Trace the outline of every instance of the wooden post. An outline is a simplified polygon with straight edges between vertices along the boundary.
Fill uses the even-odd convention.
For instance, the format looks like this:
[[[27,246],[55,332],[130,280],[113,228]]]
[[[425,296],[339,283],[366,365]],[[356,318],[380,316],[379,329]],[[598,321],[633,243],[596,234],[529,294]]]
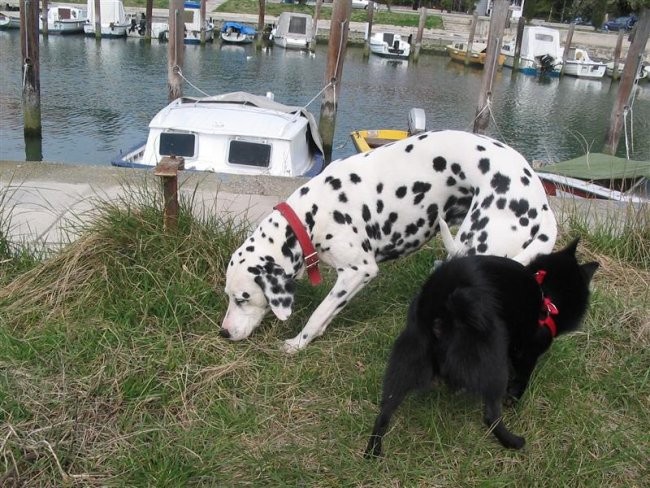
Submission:
[[[478,133],[484,133],[487,128],[489,121],[489,114],[492,90],[492,86],[498,65],[498,58],[500,51],[506,21],[510,4],[510,0],[495,0],[493,9],[491,15],[487,45],[486,59],[484,67],[480,94],[473,128],[473,132]]]
[[[42,34],[45,38],[49,35],[48,16],[48,0],[42,0],[41,24],[42,28]]]
[[[515,43],[515,49],[512,70],[513,74],[517,73],[519,68],[520,59],[521,51],[521,46],[523,39],[523,35],[525,24],[525,19],[522,15],[518,21],[517,27],[517,31]]]
[[[369,0],[368,4],[367,15],[367,37],[364,44],[363,57],[368,58],[370,53],[370,49],[369,47],[370,43],[370,39],[372,35],[373,20],[374,18],[375,3],[373,0]]]
[[[562,60],[563,60],[560,76],[564,74],[566,63],[570,49],[575,28],[575,24],[571,23],[568,30],[564,48]]]
[[[178,171],[184,169],[184,158],[172,156],[170,157],[163,157],[154,170],[154,175],[161,177],[163,186],[164,206],[163,219],[164,230],[170,232],[177,230],[179,204],[178,203]]]
[[[618,80],[620,77],[620,73],[618,67],[620,60],[622,48],[623,39],[626,32],[622,29],[619,30],[616,44],[613,57],[614,57],[613,63],[613,67],[612,80]]]
[[[628,104],[635,82],[639,67],[650,33],[650,9],[646,7],[641,11],[634,36],[629,49],[619,87],[616,101],[612,111],[603,149],[603,153],[614,155],[617,149],[626,113],[629,108]]]
[[[95,39],[101,39],[101,4],[100,0],[94,0],[94,13],[95,17],[94,21],[95,27]]]
[[[420,7],[420,14],[418,28],[416,35],[415,46],[413,57],[413,61],[416,63],[418,62],[421,48],[424,26],[425,27],[427,15],[427,7]]]
[[[322,6],[323,0],[317,0],[316,2],[313,23],[313,35],[311,40],[309,43],[309,50],[314,52],[317,41],[318,23]]]
[[[200,45],[205,45],[206,41],[206,27],[205,29],[206,21],[206,0],[201,0],[200,3]]]
[[[327,85],[322,98],[320,115],[319,128],[323,142],[324,153],[324,165],[331,163],[337,105],[338,101],[335,96],[340,96],[342,75],[347,43],[351,10],[351,0],[334,0],[332,11],[325,74],[324,80]]]
[[[42,132],[41,119],[39,41],[39,13],[38,0],[22,0],[20,7],[20,36],[22,60],[22,98],[24,121],[24,137],[41,137]]]
[[[467,44],[467,54],[463,63],[467,66],[470,64],[470,55],[472,48],[474,40],[476,30],[478,22],[478,11],[474,10],[470,26],[469,36]]]
[[[259,8],[258,14],[257,37],[255,45],[256,49],[260,50],[262,46],[264,41],[263,36],[265,25],[265,0],[258,0]]]
[[[153,0],[146,0],[145,15],[145,22],[146,28],[145,37],[145,41],[150,42],[152,37],[152,27],[153,5]]]
[[[170,0],[169,21],[168,71],[168,98],[170,102],[182,96],[182,81],[181,74],[183,66],[184,56],[184,0]]]

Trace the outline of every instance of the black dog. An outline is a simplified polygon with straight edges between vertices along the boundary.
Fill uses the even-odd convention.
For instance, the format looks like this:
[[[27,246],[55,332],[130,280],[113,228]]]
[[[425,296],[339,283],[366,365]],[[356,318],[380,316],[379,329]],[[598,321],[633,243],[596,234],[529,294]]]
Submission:
[[[502,404],[507,395],[518,400],[524,392],[539,356],[549,348],[555,335],[577,330],[587,309],[589,298],[589,283],[598,266],[597,261],[579,265],[575,255],[578,239],[563,250],[546,255],[540,255],[526,267],[508,258],[492,256],[469,256],[452,259],[440,265],[429,278],[409,308],[407,325],[394,344],[384,378],[381,410],[376,420],[366,451],[366,456],[380,456],[382,440],[394,412],[411,390],[428,387],[434,378],[440,377],[452,388],[461,388],[482,398],[484,405],[484,420],[504,447],[517,449],[522,448],[526,440],[508,431],[501,418]]]

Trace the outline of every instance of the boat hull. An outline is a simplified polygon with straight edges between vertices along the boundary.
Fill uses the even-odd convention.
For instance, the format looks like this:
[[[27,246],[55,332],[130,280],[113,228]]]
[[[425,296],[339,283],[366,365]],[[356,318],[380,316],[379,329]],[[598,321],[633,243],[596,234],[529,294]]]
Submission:
[[[559,77],[561,72],[561,63],[555,65],[552,69],[547,71],[543,70],[539,62],[535,59],[529,59],[520,57],[518,71],[530,76],[540,76],[544,75],[552,77]],[[514,64],[514,56],[506,54],[503,66],[513,68]]]
[[[464,64],[468,56],[467,51],[453,46],[447,46],[446,50],[450,58],[454,61]],[[471,51],[469,57],[468,64],[479,67],[484,67],[487,54],[483,52],[477,52]],[[497,59],[498,66],[503,66],[506,56],[500,53]]]
[[[606,70],[606,65],[599,63],[585,63],[566,61],[564,65],[564,74],[577,77],[591,79],[600,79],[604,77]]]
[[[129,24],[101,24],[101,38],[125,38],[127,33],[127,29],[129,26]],[[95,25],[86,23],[84,26],[84,32],[86,36],[95,36]]]

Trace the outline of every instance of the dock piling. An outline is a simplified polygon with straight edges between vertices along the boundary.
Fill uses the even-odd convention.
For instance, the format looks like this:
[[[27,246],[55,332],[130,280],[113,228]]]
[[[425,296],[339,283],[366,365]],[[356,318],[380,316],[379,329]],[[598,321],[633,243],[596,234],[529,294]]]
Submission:
[[[179,207],[178,200],[178,171],[184,169],[184,158],[172,156],[170,157],[163,157],[154,170],[154,175],[161,177],[163,188],[164,204],[163,223],[165,232],[170,232],[176,230],[178,221],[178,211]]]
[[[20,10],[20,36],[22,60],[22,100],[24,120],[24,134],[26,138],[42,137],[40,81],[40,59],[38,27],[39,9],[38,0],[23,0]]]
[[[416,64],[419,59],[422,42],[423,32],[426,23],[427,13],[427,7],[420,7],[420,12],[418,28],[416,35],[414,52],[413,55],[413,60]]]
[[[168,99],[170,102],[182,96],[182,79],[181,75],[184,58],[184,0],[171,0],[169,14],[169,35],[168,58]]]
[[[94,11],[95,39],[100,41],[101,37],[101,0],[94,0]]]
[[[467,45],[467,54],[464,61],[465,66],[469,66],[470,62],[470,55],[472,48],[475,36],[475,34],[478,22],[478,11],[474,10],[471,22],[470,27],[469,35]]]
[[[47,18],[48,20],[48,0],[42,0],[41,20],[42,30],[42,34],[44,38],[48,37],[49,33],[49,28]]]

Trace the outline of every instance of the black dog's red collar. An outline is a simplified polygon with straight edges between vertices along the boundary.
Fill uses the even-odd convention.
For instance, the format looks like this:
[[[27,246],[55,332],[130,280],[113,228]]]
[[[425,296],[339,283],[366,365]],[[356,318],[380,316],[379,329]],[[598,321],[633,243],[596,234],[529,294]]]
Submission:
[[[319,285],[322,280],[318,266],[319,260],[316,250],[303,224],[292,208],[285,202],[281,202],[273,208],[277,210],[284,216],[295,234],[301,247],[304,257],[305,264],[310,282],[314,286]]]
[[[542,300],[539,323],[540,326],[548,328],[553,338],[557,336],[557,326],[553,317],[554,316],[559,314],[559,310],[551,300],[550,298],[546,297],[542,290]],[[540,270],[535,273],[535,278],[540,287],[540,289],[546,275],[546,271]]]

